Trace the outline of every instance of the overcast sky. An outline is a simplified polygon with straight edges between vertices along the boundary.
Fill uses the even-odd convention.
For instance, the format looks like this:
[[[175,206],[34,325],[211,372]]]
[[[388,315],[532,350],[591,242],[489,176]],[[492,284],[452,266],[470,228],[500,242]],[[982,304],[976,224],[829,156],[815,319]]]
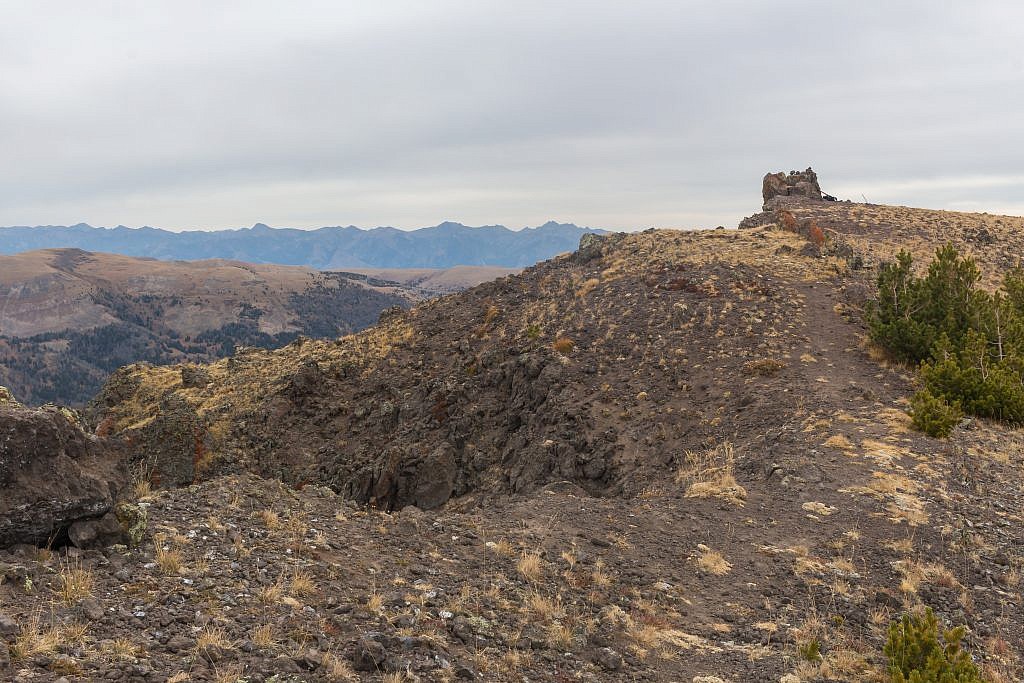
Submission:
[[[859,200],[1024,215],[1024,3],[874,0],[805,2],[480,0],[395,2],[217,1],[128,2],[0,0],[0,225],[35,224],[153,225],[173,229],[241,227],[257,222],[296,227],[339,225],[421,227],[449,219],[471,224],[537,225],[549,219],[615,229],[731,225],[759,208],[763,173],[815,166],[826,192]]]

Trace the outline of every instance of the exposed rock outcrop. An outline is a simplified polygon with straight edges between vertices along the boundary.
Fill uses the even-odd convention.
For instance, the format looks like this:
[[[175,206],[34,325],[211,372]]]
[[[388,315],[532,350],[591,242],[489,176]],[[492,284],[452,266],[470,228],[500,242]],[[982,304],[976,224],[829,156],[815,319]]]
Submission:
[[[773,224],[779,225],[783,222],[779,212],[795,202],[837,201],[836,197],[822,192],[815,172],[809,167],[803,171],[791,171],[787,174],[782,172],[766,174],[763,179],[762,188],[763,205],[761,211],[745,218],[738,225],[739,229],[755,228]]]
[[[39,409],[29,409],[9,400],[0,400],[0,548],[19,543],[44,544],[62,537],[73,524],[81,520],[98,519],[113,510],[119,490],[124,486],[126,478],[116,448],[111,444],[85,431],[73,412],[50,405]]]
[[[764,209],[768,210],[770,206],[769,202],[776,197],[783,196],[796,196],[819,200],[823,198],[816,173],[809,167],[804,171],[792,171],[787,175],[781,172],[766,174],[763,180],[762,194],[764,203]]]
[[[126,401],[139,400],[134,394],[139,389],[138,378],[132,374],[150,365],[146,364],[136,364],[123,367],[111,375],[101,391],[85,409],[87,420],[96,426],[97,434],[105,435],[116,432],[128,446],[127,465],[142,471],[154,485],[172,487],[190,485],[198,479],[197,469],[203,465],[210,445],[205,422],[198,416],[194,408],[178,395],[172,394],[162,397],[158,406],[151,415],[133,420],[130,424],[116,425],[101,418],[109,407]],[[180,386],[184,388],[203,387],[211,380],[207,368],[190,364],[180,367]]]

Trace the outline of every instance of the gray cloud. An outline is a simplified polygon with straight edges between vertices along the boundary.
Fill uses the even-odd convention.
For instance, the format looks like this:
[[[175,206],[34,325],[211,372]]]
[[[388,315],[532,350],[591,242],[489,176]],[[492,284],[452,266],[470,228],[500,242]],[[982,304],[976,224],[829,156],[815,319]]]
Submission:
[[[239,226],[258,221],[300,227],[340,224],[422,226],[448,218],[471,223],[537,224],[549,218],[614,228],[731,224],[757,207],[760,176],[767,170],[816,166],[827,189],[852,198],[936,207],[1024,213],[1024,55],[1018,48],[1024,8],[1013,2],[655,2],[495,2],[484,0],[413,2],[0,2],[0,224],[87,222],[189,228]]]

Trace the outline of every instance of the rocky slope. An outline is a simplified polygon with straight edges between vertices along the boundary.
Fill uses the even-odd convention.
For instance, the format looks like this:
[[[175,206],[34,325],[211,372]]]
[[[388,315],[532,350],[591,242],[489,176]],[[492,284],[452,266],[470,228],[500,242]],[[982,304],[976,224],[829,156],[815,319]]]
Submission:
[[[47,250],[0,257],[0,382],[24,401],[35,404],[50,401],[65,404],[81,404],[94,395],[109,372],[134,361],[160,362],[207,361],[230,354],[236,346],[279,346],[301,335],[328,339],[365,328],[376,321],[381,311],[392,306],[407,306],[426,297],[463,288],[508,273],[505,269],[461,268],[456,271],[388,271],[387,275],[405,282],[381,278],[381,273],[330,273],[304,268],[246,264],[232,261],[169,262],[71,250]]]
[[[887,363],[866,343],[860,308],[871,291],[874,266],[903,235],[924,252],[950,237],[967,244],[983,222],[996,240],[975,252],[989,273],[1002,266],[1001,248],[1013,249],[1015,219],[825,202],[787,195],[776,199],[760,228],[685,233],[667,231],[584,239],[579,251],[497,281],[390,314],[372,329],[333,342],[303,341],[275,351],[251,350],[206,366],[128,367],[114,375],[90,410],[98,432],[125,442],[150,514],[152,542],[139,549],[71,552],[95,580],[88,593],[63,599],[64,557],[23,549],[1,561],[31,579],[32,594],[17,580],[0,585],[0,609],[8,618],[13,670],[48,678],[138,680],[245,680],[534,681],[885,681],[881,649],[890,620],[914,606],[931,605],[946,622],[968,625],[967,643],[989,681],[1020,681],[1024,625],[1019,574],[1024,567],[1024,437],[984,419],[964,421],[945,442],[911,431],[905,409],[914,385],[910,370]],[[61,633],[61,646],[44,647],[50,627]],[[147,485],[190,485],[148,495]],[[54,602],[36,622],[41,597]]]

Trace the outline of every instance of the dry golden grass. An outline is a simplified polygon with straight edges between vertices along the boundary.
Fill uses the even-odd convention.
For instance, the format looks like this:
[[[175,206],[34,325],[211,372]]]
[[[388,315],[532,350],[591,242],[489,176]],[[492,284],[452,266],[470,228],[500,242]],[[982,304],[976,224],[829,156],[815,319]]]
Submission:
[[[746,490],[736,480],[734,475],[735,455],[732,445],[727,441],[713,448],[700,452],[687,451],[684,455],[684,462],[677,471],[675,477],[677,483],[689,483],[684,496],[690,498],[718,498],[742,507],[747,496]]]
[[[50,671],[63,677],[71,676],[78,677],[82,675],[83,671],[78,661],[69,655],[65,655],[54,660],[49,666]]]
[[[868,619],[871,625],[877,630],[881,631],[887,628],[892,619],[892,611],[887,607],[875,607],[870,610],[868,614]]]
[[[153,496],[153,491],[151,482],[148,479],[136,480],[132,486],[132,496],[135,501],[145,501],[150,500]]]
[[[271,624],[263,624],[252,629],[250,636],[253,643],[258,647],[266,650],[277,646],[278,640],[273,627]]]
[[[824,443],[825,446],[847,450],[852,449],[853,445],[845,435],[841,434],[835,434],[827,439]]]
[[[856,567],[851,560],[843,557],[837,557],[829,562],[829,566],[834,570],[841,573],[849,575],[856,572]]]
[[[318,591],[316,585],[310,573],[296,568],[290,580],[290,593],[294,596],[306,596],[315,594]]]
[[[280,577],[275,583],[261,587],[257,593],[257,598],[259,602],[265,605],[281,604],[285,594],[285,587]]]
[[[612,582],[611,577],[604,571],[605,567],[604,561],[599,559],[595,563],[590,575],[592,583],[595,587],[602,588],[606,588],[610,586]]]
[[[666,492],[659,486],[651,485],[643,488],[637,496],[637,500],[652,500],[663,496]]]
[[[836,508],[817,501],[809,501],[802,504],[801,508],[806,511],[815,515],[825,517],[829,516],[835,513],[837,509]]]
[[[908,433],[912,431],[912,421],[906,410],[902,410],[894,408],[884,408],[875,417],[876,420],[887,425],[891,433],[898,434]]]
[[[766,377],[776,374],[787,366],[785,363],[777,359],[771,358],[765,358],[746,362],[743,366],[743,373],[747,375]]]
[[[223,627],[215,626],[205,626],[196,637],[195,650],[201,651],[209,647],[214,647],[226,650],[231,650],[235,646],[228,636],[227,632]]]
[[[323,658],[321,668],[328,681],[343,683],[358,683],[359,679],[357,674],[347,660],[333,653],[326,653]]]
[[[191,680],[191,674],[187,672],[183,671],[179,671],[169,676],[166,683],[185,683]]]
[[[895,567],[901,576],[900,588],[904,593],[911,594],[917,593],[922,583],[926,583],[948,589],[963,588],[962,584],[948,568],[938,563],[925,563],[908,560],[896,562]]]
[[[74,561],[63,565],[59,576],[58,593],[62,602],[66,605],[70,606],[87,597],[92,596],[95,585],[95,577],[90,571],[82,567],[80,562]]]
[[[247,680],[244,676],[245,672],[244,665],[235,663],[222,666],[214,666],[214,683],[243,683]]]
[[[562,606],[560,598],[549,598],[535,592],[528,595],[526,602],[526,606],[530,612],[545,621],[560,619],[565,616],[565,611]]]
[[[822,678],[830,680],[859,680],[867,673],[871,673],[866,657],[861,653],[847,647],[836,647],[830,649],[825,655],[820,665],[818,675]]]
[[[698,546],[699,553],[696,559],[698,569],[703,573],[719,576],[725,575],[731,571],[732,566],[721,553],[702,544]]]
[[[982,679],[988,683],[1018,683],[1018,678],[1011,672],[1002,671],[1000,665],[991,663],[986,663],[981,666]]]
[[[847,580],[840,578],[834,578],[830,587],[831,594],[834,596],[849,596],[851,593],[851,585]]]
[[[86,640],[86,636],[90,628],[90,624],[75,622],[70,622],[62,625],[60,628],[65,644],[83,645]]]
[[[237,558],[248,558],[252,553],[252,548],[245,545],[245,544],[241,536],[237,536],[232,542],[232,549]]]
[[[1020,570],[1014,567],[1008,569],[1003,576],[1003,581],[1004,585],[1010,588],[1016,588],[1020,586],[1021,580]]]
[[[176,575],[181,573],[183,565],[183,560],[181,552],[176,549],[170,549],[164,546],[160,540],[157,540],[155,546],[155,561],[161,572],[165,575]]]
[[[277,530],[281,525],[280,517],[276,511],[269,509],[259,511],[258,516],[268,530]]]
[[[10,655],[13,660],[19,661],[39,655],[44,655],[56,653],[64,641],[64,634],[58,626],[52,625],[43,628],[39,615],[35,614],[24,623],[10,648]]]
[[[584,298],[595,289],[601,282],[596,278],[590,278],[582,283],[575,293],[578,298]]]
[[[910,527],[922,526],[928,522],[929,516],[925,508],[925,501],[916,495],[920,487],[918,483],[905,475],[891,471],[874,471],[871,478],[866,486],[852,486],[839,489],[840,493],[855,493],[872,497],[885,504],[889,520],[895,524],[905,523]],[[899,451],[890,445],[871,441],[875,457],[889,464],[894,456],[892,450]],[[870,443],[866,439],[864,444]],[[878,447],[885,447],[885,451]]]
[[[670,648],[676,651],[691,650],[710,652],[716,652],[720,650],[698,636],[672,628],[666,628],[649,624],[638,624],[629,619],[625,629],[625,635],[630,641],[629,650],[638,657],[642,659],[646,657],[650,651],[660,648]]]
[[[895,552],[903,554],[910,554],[914,549],[914,542],[912,537],[904,537],[906,538],[891,540],[883,545]]]
[[[553,342],[552,346],[555,351],[563,355],[568,355],[574,350],[576,345],[574,341],[567,337],[560,336]]]
[[[120,661],[130,661],[136,659],[141,651],[141,647],[128,638],[117,638],[105,650],[106,656],[113,660]]]
[[[512,557],[515,553],[515,548],[512,543],[505,539],[499,539],[498,541],[489,543],[488,544],[492,551],[501,556],[506,557]]]
[[[804,648],[814,642],[821,643],[827,633],[827,625],[817,612],[812,611],[805,616],[801,624],[793,629],[793,634],[794,640],[798,648]]]
[[[206,575],[209,570],[210,562],[208,558],[204,555],[197,555],[190,565],[190,573],[199,577]]]
[[[545,630],[546,640],[547,644],[554,649],[565,651],[572,648],[574,635],[572,629],[568,626],[560,622],[556,621],[549,624]]]
[[[505,676],[506,678],[519,679],[521,669],[529,663],[530,659],[530,655],[518,650],[511,649],[506,652],[495,662],[494,671]]]
[[[543,577],[543,563],[539,553],[535,552],[524,552],[520,557],[517,563],[517,571],[527,580],[534,583],[539,582]]]
[[[384,603],[384,599],[383,595],[375,591],[368,597],[366,605],[368,611],[372,614],[378,614],[382,611]]]

